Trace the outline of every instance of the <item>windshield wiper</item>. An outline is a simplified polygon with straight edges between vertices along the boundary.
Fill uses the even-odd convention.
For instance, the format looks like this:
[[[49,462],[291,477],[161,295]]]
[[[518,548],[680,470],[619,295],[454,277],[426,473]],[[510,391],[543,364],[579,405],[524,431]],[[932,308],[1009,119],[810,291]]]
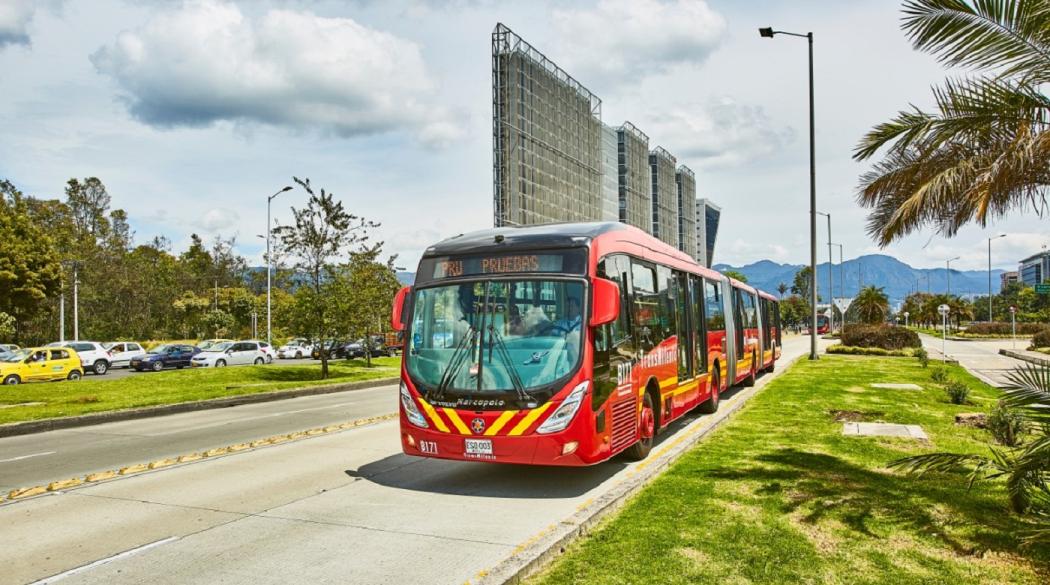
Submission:
[[[477,332],[472,324],[466,332],[460,342],[456,347],[445,369],[435,390],[434,395],[435,399],[443,399],[445,392],[469,357],[469,350],[473,348],[474,342]]]
[[[495,328],[492,324],[488,328],[490,336],[490,362],[492,345],[496,345],[497,353],[508,372],[508,376],[520,400],[527,403],[533,399],[527,392],[522,381],[519,376],[513,360],[500,333]]]

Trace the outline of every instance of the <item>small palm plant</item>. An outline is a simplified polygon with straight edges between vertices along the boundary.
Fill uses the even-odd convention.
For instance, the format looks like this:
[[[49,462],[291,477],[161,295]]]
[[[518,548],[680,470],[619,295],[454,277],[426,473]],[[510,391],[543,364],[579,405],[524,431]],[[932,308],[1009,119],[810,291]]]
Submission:
[[[1031,438],[1017,447],[991,448],[990,456],[950,453],[931,453],[895,460],[888,465],[919,475],[931,472],[946,472],[962,468],[969,468],[968,487],[976,482],[1001,478],[1005,479],[1011,509],[1016,513],[1031,514],[1039,518],[1042,527],[1024,536],[1026,545],[1050,543],[1050,368],[1027,365],[1007,375],[1010,386],[1004,389],[1003,405],[1017,411],[1024,419]]]

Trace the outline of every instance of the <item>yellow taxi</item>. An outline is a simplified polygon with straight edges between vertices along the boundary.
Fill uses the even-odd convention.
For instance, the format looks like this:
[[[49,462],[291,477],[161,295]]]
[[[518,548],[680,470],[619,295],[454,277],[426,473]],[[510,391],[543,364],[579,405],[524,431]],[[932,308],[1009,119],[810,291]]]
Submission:
[[[0,381],[6,385],[15,385],[26,382],[65,380],[79,380],[83,375],[83,367],[79,357],[75,351],[69,348],[46,347],[21,349],[0,361]]]

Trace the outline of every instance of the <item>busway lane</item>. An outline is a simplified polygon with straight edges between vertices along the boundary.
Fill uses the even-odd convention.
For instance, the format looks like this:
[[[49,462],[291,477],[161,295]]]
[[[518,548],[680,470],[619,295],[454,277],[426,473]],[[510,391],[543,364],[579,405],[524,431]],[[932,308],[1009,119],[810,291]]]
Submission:
[[[637,465],[618,459],[589,468],[545,468],[421,459],[400,454],[396,420],[193,463],[0,506],[0,525],[4,525],[5,541],[20,545],[0,548],[0,581],[23,584],[87,566],[63,579],[62,583],[384,583],[464,583],[512,554],[518,546],[573,514],[584,503],[601,496]],[[785,361],[806,351],[805,338],[789,338],[785,344]],[[396,395],[389,395],[389,409],[396,407]]]

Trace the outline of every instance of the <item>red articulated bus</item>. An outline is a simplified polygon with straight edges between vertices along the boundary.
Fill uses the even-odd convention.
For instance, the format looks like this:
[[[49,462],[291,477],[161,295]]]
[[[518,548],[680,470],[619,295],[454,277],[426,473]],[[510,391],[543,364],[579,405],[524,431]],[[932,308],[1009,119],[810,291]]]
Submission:
[[[525,227],[499,228],[455,236],[428,248],[421,259],[413,286],[403,288],[395,298],[391,320],[394,329],[405,332],[400,391],[401,444],[406,454],[437,458],[545,465],[591,465],[623,452],[636,459],[647,456],[659,431],[695,407],[708,414],[718,409],[719,394],[735,383],[752,384],[760,371],[774,368],[780,345],[779,307],[776,298],[697,264],[691,257],[637,229],[620,223],[573,223]]]

